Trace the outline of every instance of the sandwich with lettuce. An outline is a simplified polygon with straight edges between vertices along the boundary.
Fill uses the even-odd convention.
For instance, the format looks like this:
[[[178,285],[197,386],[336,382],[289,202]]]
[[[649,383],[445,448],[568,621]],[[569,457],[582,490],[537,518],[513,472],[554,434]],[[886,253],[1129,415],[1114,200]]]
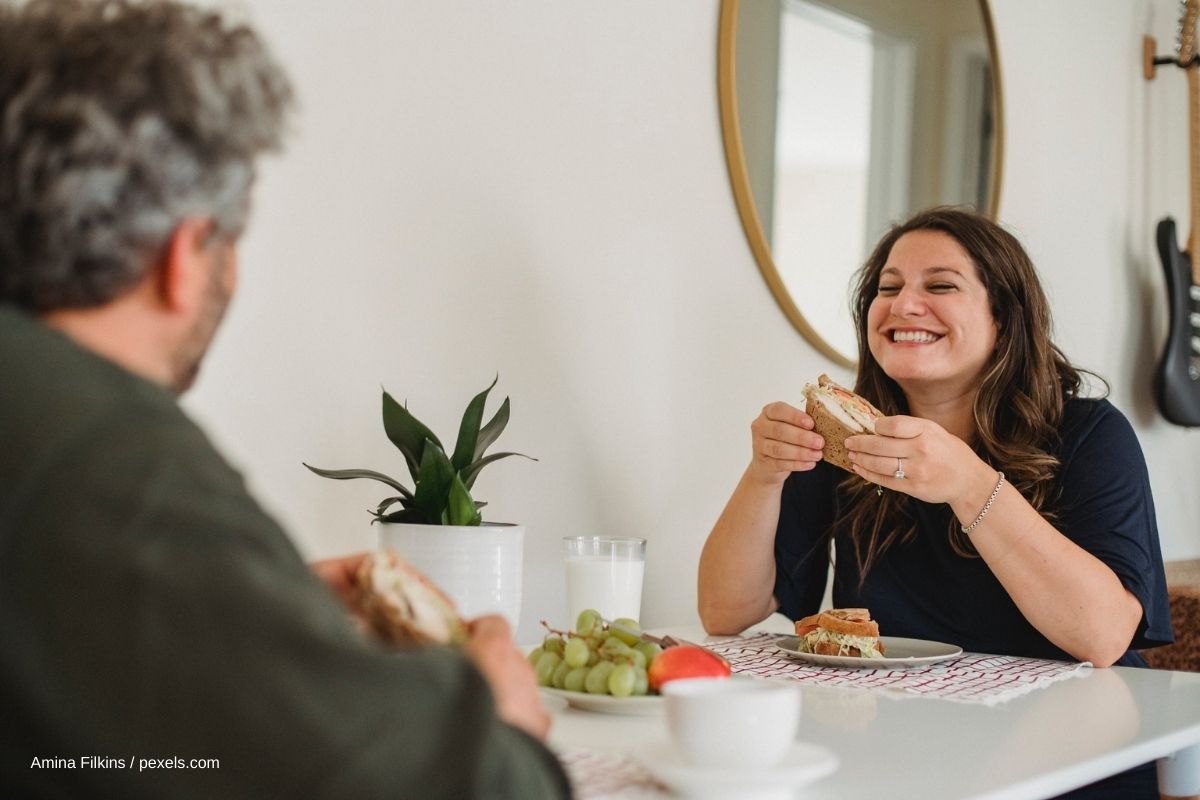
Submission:
[[[844,443],[849,436],[864,433],[875,434],[875,420],[884,415],[866,399],[832,381],[827,375],[821,374],[816,384],[807,384],[804,388],[806,403],[806,412],[814,420],[814,430],[824,438],[823,458],[830,463],[848,471],[853,472]]]
[[[797,649],[802,652],[820,655],[877,658],[885,658],[885,648],[879,637],[878,623],[871,620],[869,610],[864,608],[847,608],[843,609],[832,609],[802,618],[795,623],[796,633],[800,640]]]

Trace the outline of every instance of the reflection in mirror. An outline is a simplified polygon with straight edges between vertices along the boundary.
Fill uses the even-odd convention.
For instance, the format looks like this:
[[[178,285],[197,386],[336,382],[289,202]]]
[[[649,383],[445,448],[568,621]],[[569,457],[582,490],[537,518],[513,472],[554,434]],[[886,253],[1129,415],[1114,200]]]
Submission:
[[[848,306],[850,277],[888,227],[919,209],[940,204],[965,205],[995,215],[1000,161],[1000,94],[990,20],[986,0],[723,0],[721,23],[720,68],[722,116],[727,158],[740,213],[757,260],[783,310],[806,337],[838,363],[850,366],[858,352]]]

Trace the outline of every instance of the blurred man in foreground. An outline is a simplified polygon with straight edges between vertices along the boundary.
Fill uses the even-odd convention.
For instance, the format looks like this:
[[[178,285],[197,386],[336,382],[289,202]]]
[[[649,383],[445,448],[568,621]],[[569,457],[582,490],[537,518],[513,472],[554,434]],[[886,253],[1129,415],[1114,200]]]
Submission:
[[[549,725],[529,669],[500,617],[476,619],[465,652],[437,649],[386,652],[353,627],[338,599],[353,600],[355,557],[318,564],[315,577],[281,530],[249,496],[241,480],[176,404],[175,395],[190,386],[236,285],[238,239],[246,222],[256,157],[279,146],[293,91],[253,31],[225,23],[218,15],[174,3],[57,0],[18,5],[0,0],[0,643],[0,782],[6,794],[50,796],[179,797],[555,797],[569,793],[562,770],[541,743]]]

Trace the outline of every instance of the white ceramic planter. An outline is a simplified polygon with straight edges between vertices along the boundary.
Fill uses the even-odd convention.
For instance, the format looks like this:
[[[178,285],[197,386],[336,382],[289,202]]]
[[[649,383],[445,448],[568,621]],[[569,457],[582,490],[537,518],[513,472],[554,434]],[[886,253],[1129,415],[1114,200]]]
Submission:
[[[524,526],[492,523],[479,526],[436,526],[401,523],[379,523],[378,527],[378,546],[395,551],[425,574],[455,602],[461,615],[468,619],[485,613],[499,613],[507,618],[515,632],[520,622]]]

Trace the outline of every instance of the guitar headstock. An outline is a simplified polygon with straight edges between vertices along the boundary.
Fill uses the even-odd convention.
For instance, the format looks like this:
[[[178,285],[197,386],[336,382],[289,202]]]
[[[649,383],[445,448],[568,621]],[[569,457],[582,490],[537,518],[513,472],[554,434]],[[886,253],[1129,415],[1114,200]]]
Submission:
[[[1197,22],[1200,17],[1200,0],[1180,0],[1181,12],[1177,50],[1178,62],[1182,67],[1188,65],[1197,54]]]

